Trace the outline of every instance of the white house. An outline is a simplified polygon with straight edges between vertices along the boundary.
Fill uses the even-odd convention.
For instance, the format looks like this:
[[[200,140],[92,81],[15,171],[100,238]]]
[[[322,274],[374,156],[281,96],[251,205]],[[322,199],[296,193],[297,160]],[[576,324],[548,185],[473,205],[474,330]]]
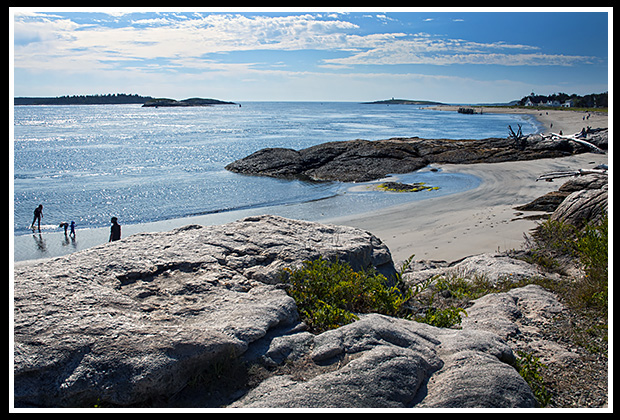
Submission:
[[[531,97],[530,98],[529,96],[524,105],[526,106],[530,106],[534,107],[538,106],[551,107],[557,107],[562,106],[560,102],[556,100],[551,100],[538,102],[534,102]]]

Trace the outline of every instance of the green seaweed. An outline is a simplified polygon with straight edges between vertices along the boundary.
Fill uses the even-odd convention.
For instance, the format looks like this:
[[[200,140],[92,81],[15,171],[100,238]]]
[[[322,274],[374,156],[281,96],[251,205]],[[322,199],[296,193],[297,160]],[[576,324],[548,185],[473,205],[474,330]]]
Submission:
[[[417,192],[425,190],[437,190],[440,188],[426,185],[426,183],[422,182],[410,184],[401,183],[397,182],[384,182],[386,183],[379,184],[378,188],[385,191],[396,192]]]

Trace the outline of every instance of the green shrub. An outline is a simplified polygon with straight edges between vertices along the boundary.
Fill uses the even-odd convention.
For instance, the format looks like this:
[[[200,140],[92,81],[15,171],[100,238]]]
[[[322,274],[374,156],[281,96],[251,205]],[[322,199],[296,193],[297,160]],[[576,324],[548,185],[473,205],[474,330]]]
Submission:
[[[608,298],[608,214],[604,216],[598,223],[590,223],[580,230],[565,222],[548,220],[540,224],[532,238],[530,249],[532,256],[530,262],[535,262],[549,268],[556,268],[560,265],[559,261],[572,261],[583,268],[584,276],[578,279],[567,292],[567,298],[573,306],[581,308],[589,308],[601,310],[606,309]]]
[[[516,360],[515,368],[527,383],[530,387],[540,406],[544,407],[548,405],[551,399],[551,395],[545,387],[542,372],[542,371],[548,367],[544,364],[536,357],[531,354],[521,351],[517,351],[518,356]]]
[[[443,309],[439,309],[430,307],[423,316],[416,318],[416,321],[443,328],[447,328],[461,323],[461,314],[467,315],[466,311],[459,307],[450,307]]]
[[[283,270],[286,276],[285,282],[289,284],[288,293],[295,300],[302,319],[307,323],[312,330],[318,332],[344,325],[358,319],[355,313],[369,313],[374,312],[392,316],[398,316],[404,313],[403,305],[411,296],[411,292],[403,292],[396,286],[389,286],[386,277],[371,270],[356,272],[346,263],[328,261],[321,258],[313,261],[305,261],[302,267],[294,270],[288,269]]]
[[[588,224],[577,238],[575,247],[576,252],[584,270],[585,276],[578,284],[577,291],[586,305],[590,307],[606,307],[608,299],[608,217],[607,214],[599,224]]]

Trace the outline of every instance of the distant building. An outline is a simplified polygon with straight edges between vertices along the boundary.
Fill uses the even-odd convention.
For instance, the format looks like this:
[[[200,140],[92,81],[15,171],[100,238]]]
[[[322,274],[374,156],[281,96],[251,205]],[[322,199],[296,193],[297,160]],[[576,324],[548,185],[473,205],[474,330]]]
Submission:
[[[562,105],[559,101],[555,100],[545,100],[537,101],[531,97],[528,97],[524,105],[524,106],[533,107],[559,107]]]

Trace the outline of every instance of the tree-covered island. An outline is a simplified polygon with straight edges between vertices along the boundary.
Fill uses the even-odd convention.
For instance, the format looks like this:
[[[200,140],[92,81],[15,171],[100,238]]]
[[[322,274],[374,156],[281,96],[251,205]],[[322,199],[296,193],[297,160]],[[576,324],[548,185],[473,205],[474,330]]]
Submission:
[[[115,93],[117,94],[97,95],[81,95],[50,97],[14,97],[14,105],[99,105],[122,104],[141,104],[146,107],[166,107],[189,106],[204,106],[228,104],[229,105],[236,105],[235,103],[206,98],[191,98],[178,101],[173,99],[165,98],[154,98],[150,96],[142,96],[137,94],[133,94]]]

